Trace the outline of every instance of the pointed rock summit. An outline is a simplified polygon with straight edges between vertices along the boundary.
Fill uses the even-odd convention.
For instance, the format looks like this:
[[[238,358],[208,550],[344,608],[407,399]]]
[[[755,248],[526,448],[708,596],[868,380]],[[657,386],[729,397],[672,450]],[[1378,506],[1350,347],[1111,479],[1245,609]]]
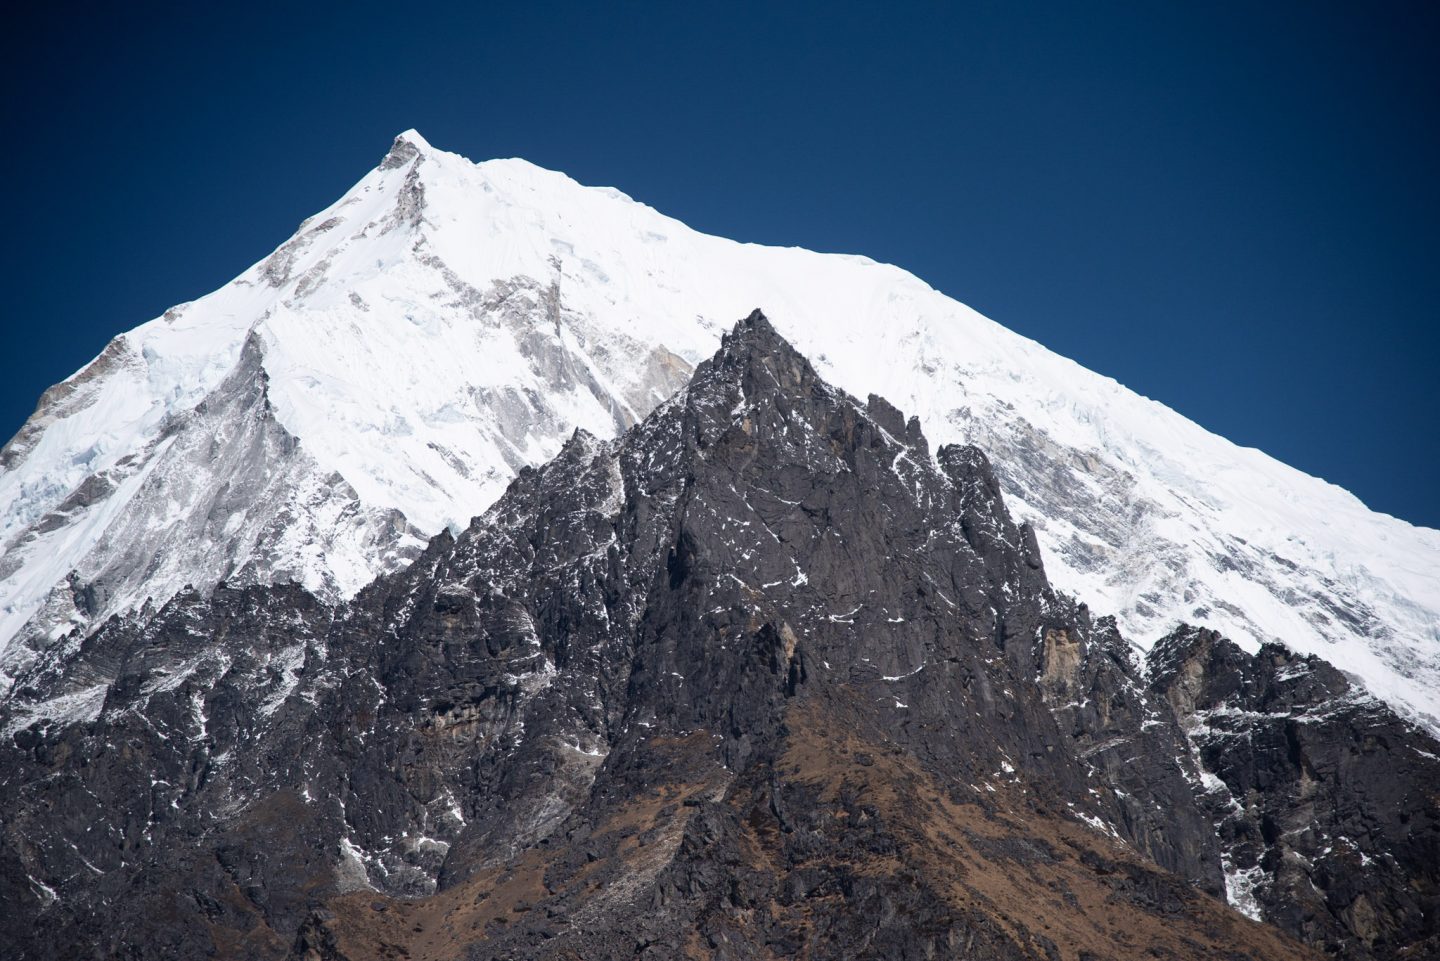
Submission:
[[[1304,959],[1317,950],[1389,961],[1426,948],[1436,863],[1397,850],[1434,848],[1435,742],[1373,701],[1357,715],[1327,680],[1282,703],[1260,694],[1295,677],[1296,664],[1190,655],[1184,641],[1167,642],[1150,688],[1116,627],[1050,588],[1033,541],[1008,513],[993,464],[974,448],[930,449],[918,424],[878,396],[865,403],[830,385],[757,310],[731,330],[679,391],[612,441],[577,429],[549,463],[520,470],[504,494],[456,537],[442,531],[414,561],[335,605],[295,584],[184,590],[149,619],[114,619],[45,668],[28,671],[0,715],[0,939],[22,957],[466,958],[830,958],[967,956],[982,961],[1099,957]],[[1415,757],[1393,765],[1411,833],[1355,833],[1349,780],[1324,780],[1330,803],[1302,805],[1307,780],[1330,770],[1318,759],[1365,752]],[[1223,690],[1258,692],[1234,723],[1255,724],[1267,743],[1321,711],[1341,710],[1323,745],[1295,735],[1261,774],[1236,751],[1207,752],[1226,714]],[[1291,851],[1335,867],[1302,891],[1286,858]],[[1379,861],[1396,897],[1369,896],[1357,878]],[[1314,845],[1274,834],[1308,810]],[[57,718],[36,706],[93,699],[79,717]],[[1218,782],[1259,816],[1226,813]],[[1344,833],[1351,861],[1326,860],[1337,846]],[[1273,923],[1256,926],[1220,898]],[[1276,773],[1297,788],[1267,794]]]

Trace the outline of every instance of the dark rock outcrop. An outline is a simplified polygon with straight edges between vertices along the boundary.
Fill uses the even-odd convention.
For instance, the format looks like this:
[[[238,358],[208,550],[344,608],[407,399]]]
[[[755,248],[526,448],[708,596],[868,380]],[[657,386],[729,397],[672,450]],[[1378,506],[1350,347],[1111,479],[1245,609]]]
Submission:
[[[1033,534],[1010,519],[988,461],[976,448],[929,449],[918,425],[877,397],[864,405],[826,385],[758,312],[742,322],[681,392],[613,444],[577,433],[550,465],[523,471],[498,503],[457,537],[442,533],[408,569],[380,579],[349,605],[333,609],[293,586],[182,595],[144,624],[116,620],[75,647],[61,668],[21,679],[25,694],[0,717],[0,941],[15,958],[776,958],[1303,958],[1315,955],[1282,931],[1247,920],[1216,899],[1236,846],[1216,839],[1204,776],[1216,768],[1200,739],[1198,765],[1185,732],[1207,690],[1178,701],[1161,679],[1147,687],[1113,626],[1050,590]],[[1421,936],[1404,900],[1368,902],[1385,918],[1388,957]],[[112,678],[97,718],[65,713],[88,677]],[[1330,934],[1284,921],[1296,898],[1278,887],[1272,921],[1319,944]],[[1421,803],[1408,822],[1434,849],[1434,822]],[[1409,749],[1398,728],[1381,752]]]
[[[1348,958],[1440,957],[1440,752],[1433,741],[1317,656],[1299,656],[1278,645],[1266,645],[1252,656],[1213,632],[1184,626],[1161,641],[1150,653],[1151,691],[1167,699],[1188,732],[1208,782],[1198,795],[1215,822],[1237,900],[1244,900],[1253,913],[1336,956]]]
[[[1140,665],[1110,618],[1103,618],[1091,625],[1087,616],[1077,617],[1078,630],[1054,629],[1041,638],[1041,688],[1063,730],[1071,736],[1074,747],[1103,783],[1115,792],[1121,819],[1117,824],[1124,838],[1161,865],[1180,874],[1213,896],[1225,897],[1222,857],[1211,813],[1196,794],[1203,776],[1169,702],[1146,686]]]

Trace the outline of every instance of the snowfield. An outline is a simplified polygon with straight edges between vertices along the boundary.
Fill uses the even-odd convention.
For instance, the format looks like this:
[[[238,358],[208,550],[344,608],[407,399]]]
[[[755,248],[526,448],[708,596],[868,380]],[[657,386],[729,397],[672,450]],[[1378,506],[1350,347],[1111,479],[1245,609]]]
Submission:
[[[860,397],[876,392],[921,421],[932,443],[973,442],[990,452],[1013,512],[1036,526],[1052,582],[1116,618],[1129,639],[1145,648],[1180,620],[1215,628],[1253,651],[1264,639],[1323,656],[1431,730],[1440,730],[1440,533],[1370,511],[1352,494],[1208,432],[1169,409],[1012,333],[898,268],[858,257],[746,244],[701,234],[610,188],[591,188],[518,159],[476,163],[434,148],[409,130],[375,170],[265,259],[219,290],[117,337],[96,360],[52,391],[0,456],[0,686],[63,655],[89,624],[166,600],[187,585],[292,579],[333,600],[413,558],[428,537],[484,511],[521,467],[547,461],[576,427],[612,437],[668,397],[734,322],[758,306],[828,379]]]

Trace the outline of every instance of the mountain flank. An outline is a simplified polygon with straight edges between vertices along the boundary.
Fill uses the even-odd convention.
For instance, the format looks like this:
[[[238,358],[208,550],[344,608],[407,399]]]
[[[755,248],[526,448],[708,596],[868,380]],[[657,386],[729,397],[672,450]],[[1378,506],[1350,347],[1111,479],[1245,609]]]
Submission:
[[[1015,520],[1030,524],[1051,585],[1112,616],[1129,643],[1146,648],[1184,622],[1220,632],[1251,655],[1271,641],[1324,658],[1409,719],[1440,733],[1440,534],[1369,510],[1349,493],[1212,434],[1177,413],[1002,327],[898,268],[860,257],[748,244],[702,234],[613,189],[591,187],[517,159],[473,163],[407,130],[353,187],[225,286],[136,327],[117,317],[119,334],[91,364],[44,394],[33,416],[0,452],[0,700],[9,697],[20,674],[64,658],[113,616],[150,615],[190,588],[207,598],[220,586],[299,584],[330,607],[351,603],[374,578],[405,568],[442,529],[457,533],[494,504],[521,470],[551,462],[577,428],[607,443],[646,418],[686,383],[741,315],[765,303],[776,328],[828,382],[860,399],[876,393],[922,421],[932,446],[984,449]],[[33,717],[94,716],[103,687],[84,698],[28,705]]]
[[[1034,529],[1012,520],[991,461],[976,447],[930,447],[919,423],[877,396],[862,403],[830,385],[757,311],[736,326],[681,390],[613,441],[576,431],[549,464],[521,470],[504,495],[460,533],[440,532],[412,563],[337,604],[294,584],[246,584],[183,592],[150,617],[117,617],[21,675],[0,713],[0,939],[16,958],[879,958],[1420,958],[1436,949],[1439,746],[1321,661],[1270,647],[1250,656],[1212,633],[1186,628],[1159,642],[1145,672],[1114,623],[1051,587]],[[68,717],[30,710],[63,698],[100,701]]]

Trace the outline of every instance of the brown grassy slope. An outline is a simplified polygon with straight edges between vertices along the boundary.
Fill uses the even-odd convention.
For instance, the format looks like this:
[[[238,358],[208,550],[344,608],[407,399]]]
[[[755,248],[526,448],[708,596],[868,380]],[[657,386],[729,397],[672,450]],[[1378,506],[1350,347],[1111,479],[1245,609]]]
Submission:
[[[531,848],[509,864],[493,866],[463,884],[424,900],[403,901],[360,892],[332,900],[330,914],[306,928],[298,956],[317,959],[601,958],[612,957],[783,958],[961,957],[983,959],[1304,959],[1316,956],[1274,929],[1245,918],[1032,794],[1021,780],[999,772],[987,785],[947,784],[832,702],[813,698],[790,704],[781,753],[735,779],[708,758],[706,733],[646,743],[656,775],[642,795],[593,802],[581,818],[594,818],[590,829]],[[664,916],[676,928],[672,947],[646,943],[635,920]]]

